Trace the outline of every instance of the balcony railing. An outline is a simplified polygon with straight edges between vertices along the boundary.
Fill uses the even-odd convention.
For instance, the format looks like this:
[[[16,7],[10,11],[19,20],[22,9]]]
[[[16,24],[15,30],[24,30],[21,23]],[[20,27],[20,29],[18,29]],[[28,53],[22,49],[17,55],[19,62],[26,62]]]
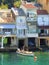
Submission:
[[[16,33],[12,32],[0,32],[0,35],[16,35]]]
[[[39,33],[39,36],[49,36],[49,34],[43,33]]]
[[[18,35],[17,33],[17,37],[20,38],[26,38],[26,35]]]
[[[40,31],[36,30],[27,30],[28,31],[25,33],[30,34],[38,33]]]
[[[37,21],[37,19],[35,18],[27,17],[27,21],[32,22],[33,21]]]

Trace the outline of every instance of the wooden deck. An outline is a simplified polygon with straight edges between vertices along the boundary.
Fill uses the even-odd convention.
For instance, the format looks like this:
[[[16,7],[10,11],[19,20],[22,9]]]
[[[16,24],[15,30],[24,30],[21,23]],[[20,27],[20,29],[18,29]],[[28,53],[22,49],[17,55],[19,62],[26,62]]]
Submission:
[[[0,52],[16,52],[17,48],[18,47],[3,47],[5,48],[0,48]]]

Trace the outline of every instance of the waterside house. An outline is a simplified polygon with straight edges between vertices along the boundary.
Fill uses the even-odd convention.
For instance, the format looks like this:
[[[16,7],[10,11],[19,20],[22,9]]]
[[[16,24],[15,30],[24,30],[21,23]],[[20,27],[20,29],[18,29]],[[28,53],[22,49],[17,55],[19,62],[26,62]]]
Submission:
[[[24,47],[28,48],[27,47],[30,49],[41,48],[43,46],[48,46],[49,48],[49,15],[47,11],[46,10],[42,10],[41,6],[40,8],[39,8],[35,6],[32,2],[28,2],[26,1],[22,3],[20,7],[21,8],[13,8],[6,10],[0,10],[0,47],[3,48],[9,46],[15,46],[21,49],[23,49]]]
[[[0,47],[2,48],[8,46],[16,44],[15,43],[15,39],[16,35],[15,30],[15,22],[10,9],[8,10],[3,9],[1,10],[0,11]]]
[[[21,50],[25,44],[26,47],[28,47],[27,38],[26,33],[27,29],[26,16],[22,8],[12,8],[11,11],[12,9],[13,17],[15,17],[16,30],[17,33],[16,34],[17,39],[16,37],[17,41],[16,43],[17,47],[19,47]]]
[[[46,46],[44,47],[49,46],[49,15],[47,11],[45,10],[37,10],[37,16],[38,14],[37,20],[37,24],[39,32],[38,40],[37,45],[39,48],[44,46]]]
[[[38,36],[38,32],[37,23],[37,7],[35,7],[32,3],[28,2],[24,3],[19,7],[23,9],[26,15],[26,19],[28,30],[27,28],[27,33],[26,33],[28,41],[28,46],[32,45],[31,46],[33,47],[31,48],[36,47],[36,40]]]

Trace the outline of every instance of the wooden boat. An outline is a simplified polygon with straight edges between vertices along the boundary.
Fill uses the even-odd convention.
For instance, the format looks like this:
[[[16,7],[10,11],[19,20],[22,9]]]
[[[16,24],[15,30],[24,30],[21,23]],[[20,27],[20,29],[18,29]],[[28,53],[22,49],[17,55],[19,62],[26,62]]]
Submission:
[[[34,56],[34,53],[30,52],[20,52],[16,51],[17,54],[25,56]]]

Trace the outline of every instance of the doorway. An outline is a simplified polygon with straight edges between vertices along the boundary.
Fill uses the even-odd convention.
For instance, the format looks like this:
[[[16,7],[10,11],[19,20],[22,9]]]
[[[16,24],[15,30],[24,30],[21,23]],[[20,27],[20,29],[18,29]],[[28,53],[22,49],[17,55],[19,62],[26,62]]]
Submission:
[[[7,45],[10,46],[11,42],[11,37],[8,37],[7,40]]]
[[[28,41],[28,45],[29,51],[35,51],[36,49],[36,47],[35,38],[29,38]]]
[[[40,39],[40,47],[45,47],[46,45],[46,39]]]
[[[28,41],[28,45],[33,46],[35,46],[35,38],[29,38]]]
[[[22,50],[24,45],[24,40],[22,39],[18,41],[18,49],[19,47],[21,51]]]

